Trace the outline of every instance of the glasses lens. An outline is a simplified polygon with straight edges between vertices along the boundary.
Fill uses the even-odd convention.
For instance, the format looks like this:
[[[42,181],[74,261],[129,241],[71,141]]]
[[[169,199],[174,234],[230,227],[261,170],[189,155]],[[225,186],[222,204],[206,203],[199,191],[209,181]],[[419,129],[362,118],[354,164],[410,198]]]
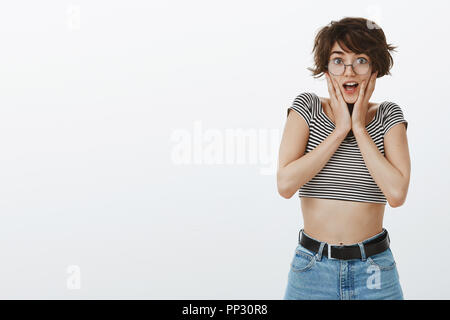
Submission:
[[[345,67],[343,63],[343,62],[338,59],[334,59],[329,62],[328,67],[329,72],[333,74],[334,75],[339,75],[343,74]]]
[[[354,71],[356,74],[363,75],[368,73],[370,65],[368,61],[364,59],[358,59],[354,61],[353,66]]]
[[[334,59],[330,61],[329,62],[328,67],[328,71],[334,75],[341,75],[343,74],[345,70],[345,66],[341,59]],[[355,73],[359,75],[363,75],[368,73],[370,68],[370,64],[367,60],[363,59],[358,59],[354,61],[353,65],[353,69]]]

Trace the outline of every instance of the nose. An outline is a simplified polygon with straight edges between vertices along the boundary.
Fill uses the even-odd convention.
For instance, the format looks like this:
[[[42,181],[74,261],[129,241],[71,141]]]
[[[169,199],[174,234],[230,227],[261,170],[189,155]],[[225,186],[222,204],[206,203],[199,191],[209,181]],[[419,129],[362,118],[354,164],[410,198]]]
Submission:
[[[346,65],[345,67],[344,74],[342,75],[347,76],[354,76],[356,75],[353,69],[352,65]]]

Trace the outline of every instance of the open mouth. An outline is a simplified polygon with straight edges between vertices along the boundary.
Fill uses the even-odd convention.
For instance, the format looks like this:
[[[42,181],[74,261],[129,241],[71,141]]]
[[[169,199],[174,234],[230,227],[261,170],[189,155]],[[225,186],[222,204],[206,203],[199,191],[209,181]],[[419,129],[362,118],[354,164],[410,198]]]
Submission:
[[[357,88],[359,84],[355,82],[349,82],[344,84],[343,83],[344,90],[346,93],[351,94],[355,93]]]

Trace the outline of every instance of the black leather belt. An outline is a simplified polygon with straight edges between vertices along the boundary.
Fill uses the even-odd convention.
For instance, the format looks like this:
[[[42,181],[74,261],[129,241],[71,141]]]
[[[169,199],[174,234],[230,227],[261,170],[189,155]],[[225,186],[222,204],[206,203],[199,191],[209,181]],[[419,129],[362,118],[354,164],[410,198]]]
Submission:
[[[353,259],[362,259],[360,248],[358,244],[350,245],[331,245],[325,244],[322,252],[322,256],[326,256],[330,259],[348,260]],[[383,228],[383,232],[375,238],[363,244],[366,258],[384,251],[389,248],[390,242],[389,236],[387,230]],[[320,246],[320,242],[307,236],[301,228],[299,235],[299,244],[305,248],[315,253],[318,253]]]

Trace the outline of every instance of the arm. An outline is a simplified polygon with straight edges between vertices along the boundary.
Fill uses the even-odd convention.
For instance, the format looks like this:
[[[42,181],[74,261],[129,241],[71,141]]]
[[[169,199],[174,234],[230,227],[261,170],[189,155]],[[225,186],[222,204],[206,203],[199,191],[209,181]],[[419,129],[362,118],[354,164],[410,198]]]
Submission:
[[[397,124],[388,131],[384,138],[385,156],[380,152],[365,128],[352,128],[362,155],[368,170],[376,183],[385,195],[388,202],[391,207],[397,207],[402,205],[405,201],[408,189],[410,177],[410,160],[405,126]]]
[[[309,135],[309,130],[307,125],[300,115],[295,112],[290,112],[283,135],[279,151],[279,161],[277,175],[277,184],[279,194],[285,198],[291,198],[294,193],[302,186],[314,177],[326,164],[338,148],[341,143],[345,138],[348,132],[337,128],[313,150],[306,154],[304,154]]]

